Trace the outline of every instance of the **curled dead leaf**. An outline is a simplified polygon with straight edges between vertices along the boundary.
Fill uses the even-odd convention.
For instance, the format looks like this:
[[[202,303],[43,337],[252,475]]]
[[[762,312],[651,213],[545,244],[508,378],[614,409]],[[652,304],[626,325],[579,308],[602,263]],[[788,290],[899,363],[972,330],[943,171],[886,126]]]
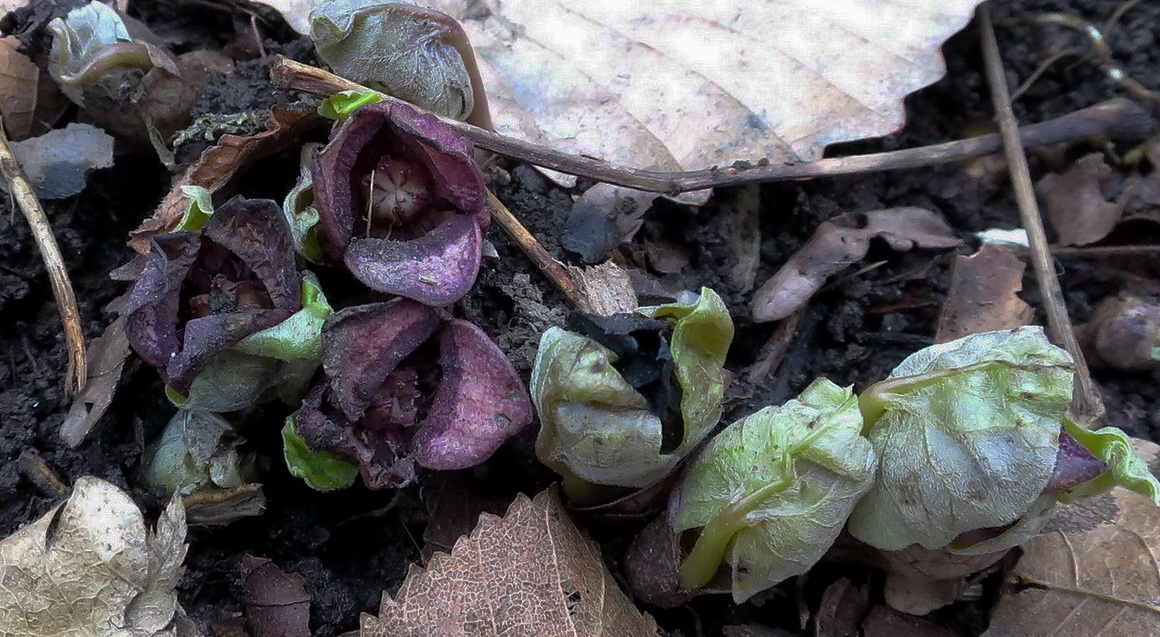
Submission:
[[[1114,201],[1108,201],[1103,192],[1103,185],[1113,176],[1113,170],[1106,163],[1102,154],[1094,153],[1082,157],[1065,173],[1047,175],[1036,184],[1036,188],[1043,199],[1052,225],[1058,236],[1058,243],[1062,245],[1086,245],[1100,240],[1110,232],[1123,215],[1129,197],[1123,196]]]
[[[1160,562],[1160,510],[1146,497],[1121,489],[1061,507],[1045,531],[1022,546],[1024,553],[1009,576],[1006,590],[993,612],[991,624],[983,637],[1045,637],[1049,636],[1090,637],[1109,635],[1153,636],[1160,634]],[[1145,459],[1153,473],[1160,470],[1160,446],[1147,441],[1133,440],[1136,453]]]
[[[37,103],[37,92],[39,69],[30,59],[17,51],[18,39],[11,37],[0,38],[0,115],[3,119],[6,130],[11,139],[18,140],[27,136],[31,130]]]
[[[943,219],[935,213],[922,208],[900,207],[860,213],[845,213],[821,224],[807,242],[767,281],[755,293],[751,304],[754,322],[767,322],[783,319],[804,306],[829,277],[866,256],[871,238],[883,238],[893,250],[906,251],[914,247],[931,248],[950,248],[962,243]]]
[[[484,513],[472,534],[458,540],[451,554],[435,553],[426,569],[414,565],[394,598],[384,595],[378,618],[364,614],[360,636],[364,637],[507,635],[515,637],[652,637],[656,631],[655,621],[635,608],[609,573],[596,546],[575,527],[554,490],[549,489],[531,500],[520,494],[502,518]]]
[[[258,160],[297,142],[303,132],[320,123],[321,119],[313,110],[293,111],[275,107],[266,121],[266,131],[252,136],[223,135],[214,146],[206,150],[195,164],[178,179],[152,215],[130,234],[129,247],[141,254],[149,253],[149,241],[154,235],[166,233],[175,228],[188,208],[189,201],[181,188],[188,186],[205,187],[212,195],[227,187],[237,174]]]

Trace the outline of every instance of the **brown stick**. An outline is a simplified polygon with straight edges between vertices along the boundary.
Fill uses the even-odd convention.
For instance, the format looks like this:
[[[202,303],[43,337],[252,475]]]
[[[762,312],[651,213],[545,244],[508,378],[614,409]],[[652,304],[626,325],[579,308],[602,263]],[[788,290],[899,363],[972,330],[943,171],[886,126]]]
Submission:
[[[978,9],[986,74],[1003,141],[1008,167],[1020,214],[1021,222],[1027,233],[1030,246],[1031,260],[1044,302],[1049,330],[1054,338],[1071,354],[1077,367],[1076,377],[1077,381],[1073,402],[1081,425],[1091,427],[1104,415],[1104,408],[1071,325],[1060,284],[1051,257],[1024,150],[1021,145],[1018,125],[1012,109],[1004,71],[991,19],[989,3],[983,3]]]
[[[620,186],[672,195],[690,191],[751,183],[806,179],[926,166],[961,161],[1002,151],[1002,136],[993,134],[923,147],[866,155],[831,158],[797,163],[744,164],[683,172],[664,172],[614,166],[599,160],[567,153],[476,127],[459,121],[442,118],[445,123],[473,141],[478,147],[543,167]],[[1019,131],[1025,146],[1040,146],[1097,136],[1143,138],[1150,133],[1150,117],[1146,111],[1126,99],[1116,98],[1055,119],[1025,127]],[[347,90],[368,91],[365,87],[320,69],[280,57],[271,70],[271,80],[277,86],[324,96]],[[384,102],[400,103],[398,99],[383,94]]]
[[[527,256],[564,296],[568,303],[574,308],[581,308],[579,296],[574,283],[563,266],[551,256],[532,234],[528,231],[505,205],[489,190],[488,201],[492,217],[500,226],[520,247]]]
[[[65,390],[67,395],[71,396],[80,391],[87,381],[87,363],[84,337],[80,322],[80,317],[73,288],[50,224],[41,205],[10,148],[2,119],[0,117],[0,173],[8,184],[8,188],[28,222],[47,271],[63,327],[68,353],[68,362],[65,380]]]

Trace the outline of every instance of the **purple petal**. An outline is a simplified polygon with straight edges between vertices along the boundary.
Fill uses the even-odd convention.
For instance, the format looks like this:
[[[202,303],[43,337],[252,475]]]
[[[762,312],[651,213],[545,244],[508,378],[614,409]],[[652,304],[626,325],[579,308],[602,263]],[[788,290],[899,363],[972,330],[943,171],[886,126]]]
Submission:
[[[1071,436],[1062,432],[1059,437],[1059,446],[1056,463],[1050,480],[1042,493],[1055,493],[1072,489],[1099,476],[1108,469],[1107,464],[1097,458]]]
[[[235,196],[217,208],[204,229],[204,236],[227,249],[247,264],[264,286],[275,308],[294,312],[301,308],[301,280],[297,269],[291,229],[277,202],[267,199],[246,199],[240,196]]]
[[[187,394],[193,381],[213,356],[227,349],[249,335],[276,325],[287,319],[293,314],[293,310],[273,309],[227,313],[192,319],[186,322],[181,350],[172,356],[165,368],[166,381],[179,393]]]
[[[162,372],[179,348],[177,331],[181,284],[195,261],[201,239],[196,233],[179,232],[153,238],[145,266],[134,286],[125,309],[126,321],[125,328],[127,339],[136,353],[149,364]]]
[[[323,367],[330,380],[331,399],[351,421],[358,420],[368,408],[376,391],[398,364],[431,336],[439,326],[439,316],[433,308],[405,299],[389,302],[352,307],[333,314],[325,323],[322,333]]]
[[[443,377],[427,417],[421,424],[412,442],[416,462],[424,467],[437,470],[450,470],[472,467],[487,459],[507,439],[532,421],[532,409],[526,389],[502,351],[476,326],[465,321],[452,319],[439,333],[440,363]]]
[[[411,482],[416,474],[414,460],[393,445],[386,432],[367,431],[352,423],[339,411],[331,407],[327,398],[334,396],[323,379],[306,396],[298,413],[296,431],[314,451],[330,451],[348,456],[358,462],[360,473],[367,487],[373,489],[403,486]]]
[[[369,287],[381,292],[407,297],[428,305],[439,307],[450,305],[460,299],[470,290],[477,276],[481,257],[482,236],[478,224],[468,215],[452,214],[438,227],[419,238],[407,241],[373,238],[357,238],[352,240],[345,257],[346,265],[354,276]]]

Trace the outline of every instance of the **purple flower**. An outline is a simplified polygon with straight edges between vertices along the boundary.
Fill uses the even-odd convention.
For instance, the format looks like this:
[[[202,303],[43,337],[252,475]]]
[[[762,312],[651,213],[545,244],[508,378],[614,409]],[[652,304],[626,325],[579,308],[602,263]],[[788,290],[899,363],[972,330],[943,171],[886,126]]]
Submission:
[[[438,471],[468,468],[486,460],[503,442],[532,421],[532,409],[526,389],[504,354],[478,327],[466,321],[446,317],[442,311],[408,299],[396,299],[390,302],[352,307],[332,315],[323,329],[323,366],[327,376],[311,390],[296,418],[296,432],[316,451],[334,451],[357,460],[365,483],[373,489],[405,484],[415,477],[416,465]]]
[[[290,228],[277,203],[264,199],[248,200],[237,195],[218,208],[200,232],[181,231],[154,237],[145,267],[135,285],[126,306],[126,334],[130,344],[140,357],[159,370],[162,377],[177,393],[186,394],[196,376],[212,358],[252,334],[283,322],[302,307],[300,276],[296,268]]]
[[[481,254],[482,234],[490,221],[485,207],[486,191],[469,142],[431,115],[423,114],[408,106],[377,103],[361,107],[335,129],[327,146],[313,158],[311,166],[316,207],[320,216],[318,231],[323,254],[333,264],[344,264],[356,278],[377,291],[404,296],[435,307],[450,305],[467,293],[477,276]]]

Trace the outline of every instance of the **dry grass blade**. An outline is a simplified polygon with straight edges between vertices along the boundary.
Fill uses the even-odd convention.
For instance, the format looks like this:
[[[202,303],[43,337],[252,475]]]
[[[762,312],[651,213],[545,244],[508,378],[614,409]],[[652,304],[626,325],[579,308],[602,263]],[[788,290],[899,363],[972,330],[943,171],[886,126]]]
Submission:
[[[0,171],[9,186],[9,190],[28,222],[47,270],[63,326],[68,352],[68,363],[65,380],[65,391],[70,397],[84,388],[88,375],[85,343],[75,296],[71,282],[50,224],[31,186],[10,149],[2,118],[0,118]]]
[[[1009,92],[990,15],[989,3],[979,7],[986,75],[1003,140],[1005,153],[1022,223],[1028,235],[1032,264],[1044,302],[1049,329],[1055,339],[1072,355],[1077,367],[1077,381],[1074,402],[1079,422],[1090,427],[1104,415],[1103,405],[1071,326],[1060,284],[1053,265],[1026,158],[1017,122],[1011,107]]]

